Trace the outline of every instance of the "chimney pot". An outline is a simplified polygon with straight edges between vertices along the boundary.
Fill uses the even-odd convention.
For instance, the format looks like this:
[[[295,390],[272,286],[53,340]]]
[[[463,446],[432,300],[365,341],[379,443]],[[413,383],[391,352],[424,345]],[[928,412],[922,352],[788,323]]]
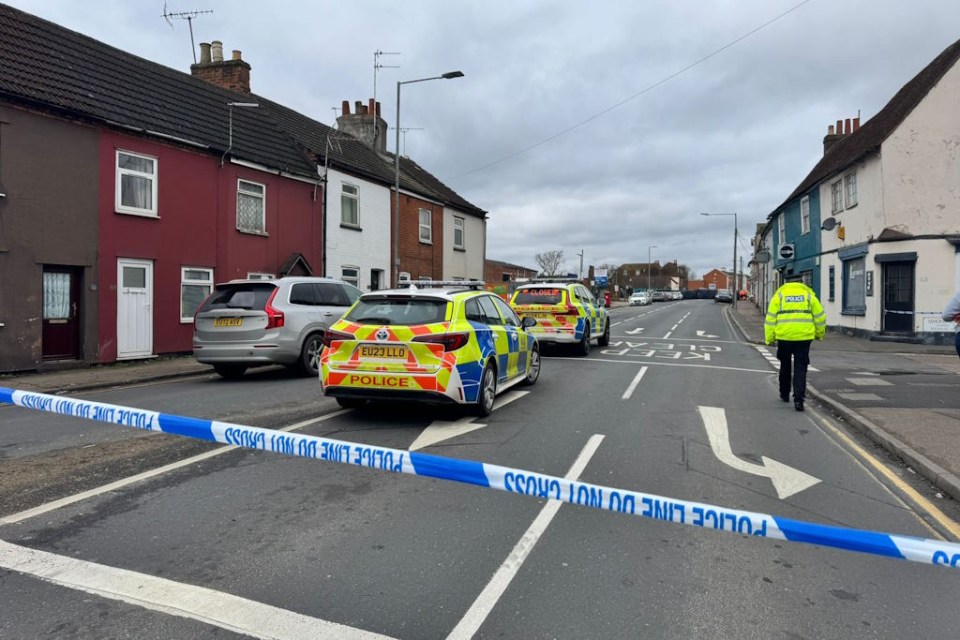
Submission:
[[[836,132],[838,135],[842,134],[843,130],[843,121],[841,120],[837,120],[836,123]]]
[[[859,129],[860,127],[860,117],[858,116],[853,119],[853,130],[855,131]]]
[[[368,115],[368,109],[367,105],[362,105],[362,115]]]
[[[376,112],[375,106],[375,102],[373,98],[370,98],[368,102],[368,115],[374,115]]]
[[[350,108],[349,101],[345,100],[342,101],[341,110],[341,114],[344,115],[349,115],[350,113]]]
[[[200,43],[200,64],[210,64],[211,60],[211,43]]]
[[[232,60],[242,60],[241,54],[241,50],[233,50],[232,53]]]
[[[378,118],[381,117],[381,106],[379,101],[377,101],[375,105],[376,109],[376,115]]]
[[[845,129],[844,134],[848,134],[852,132],[852,128],[851,119],[847,118],[846,120],[845,118]]]
[[[834,125],[829,125],[828,128],[828,134],[826,135],[835,135],[835,129]]]
[[[358,100],[354,102],[354,113],[358,115],[362,114],[362,101]]]
[[[223,62],[223,53],[222,42],[218,40],[214,40],[211,44],[211,55],[213,63],[219,63]]]

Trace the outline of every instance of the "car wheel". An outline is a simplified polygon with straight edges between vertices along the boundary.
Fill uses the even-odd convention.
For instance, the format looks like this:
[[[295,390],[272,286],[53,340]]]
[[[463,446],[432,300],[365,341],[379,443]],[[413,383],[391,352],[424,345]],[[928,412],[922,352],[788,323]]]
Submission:
[[[492,412],[496,393],[496,372],[493,366],[488,362],[484,367],[481,377],[481,381],[476,406],[476,413],[482,417],[488,416]]]
[[[589,324],[586,324],[581,341],[577,345],[576,352],[580,355],[585,356],[589,355],[591,347],[590,340],[591,340]]]
[[[346,409],[357,409],[365,404],[365,400],[360,398],[335,397],[337,403],[341,408]]]
[[[221,364],[217,364],[213,366],[216,373],[226,379],[237,379],[243,376],[247,368],[245,365]]]
[[[605,329],[603,334],[598,340],[598,346],[605,347],[609,345],[610,341],[610,323],[608,318],[605,324]]]
[[[304,376],[318,376],[320,367],[319,362],[320,353],[323,347],[321,336],[318,334],[311,334],[306,339],[302,347],[300,357],[296,365],[298,373]]]
[[[541,360],[538,346],[534,347],[530,353],[527,371],[521,386],[529,386],[534,385],[537,381],[540,373],[541,365]]]

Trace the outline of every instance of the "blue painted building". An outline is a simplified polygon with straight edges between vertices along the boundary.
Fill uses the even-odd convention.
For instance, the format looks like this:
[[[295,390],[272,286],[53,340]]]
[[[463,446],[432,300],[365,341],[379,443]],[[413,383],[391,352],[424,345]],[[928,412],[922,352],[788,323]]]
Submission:
[[[793,195],[768,217],[773,235],[773,267],[779,274],[778,282],[802,281],[812,288],[818,297],[821,297],[820,261],[821,249],[820,192],[818,186],[814,186],[804,193]],[[786,255],[783,245],[792,245],[794,250],[791,258],[780,257]]]

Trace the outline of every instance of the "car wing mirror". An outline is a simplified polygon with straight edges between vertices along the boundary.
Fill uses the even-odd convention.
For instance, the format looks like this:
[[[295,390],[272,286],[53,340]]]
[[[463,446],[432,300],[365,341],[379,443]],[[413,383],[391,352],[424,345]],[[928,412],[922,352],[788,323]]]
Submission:
[[[521,326],[526,329],[536,325],[537,323],[536,319],[532,317],[526,316],[521,320]]]

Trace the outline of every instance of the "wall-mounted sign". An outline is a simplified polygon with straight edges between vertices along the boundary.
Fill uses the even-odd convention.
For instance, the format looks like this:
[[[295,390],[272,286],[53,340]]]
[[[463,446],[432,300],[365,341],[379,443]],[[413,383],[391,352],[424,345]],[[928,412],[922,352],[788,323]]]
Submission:
[[[767,250],[759,250],[754,255],[754,260],[758,263],[768,263],[771,259],[771,253]]]
[[[779,258],[783,260],[790,260],[794,258],[795,254],[795,248],[794,244],[784,244],[779,247],[778,252]]]
[[[873,296],[873,289],[874,277],[873,279],[874,271],[872,270],[867,270],[865,276],[866,276],[865,285],[866,292],[865,293],[866,296]]]

